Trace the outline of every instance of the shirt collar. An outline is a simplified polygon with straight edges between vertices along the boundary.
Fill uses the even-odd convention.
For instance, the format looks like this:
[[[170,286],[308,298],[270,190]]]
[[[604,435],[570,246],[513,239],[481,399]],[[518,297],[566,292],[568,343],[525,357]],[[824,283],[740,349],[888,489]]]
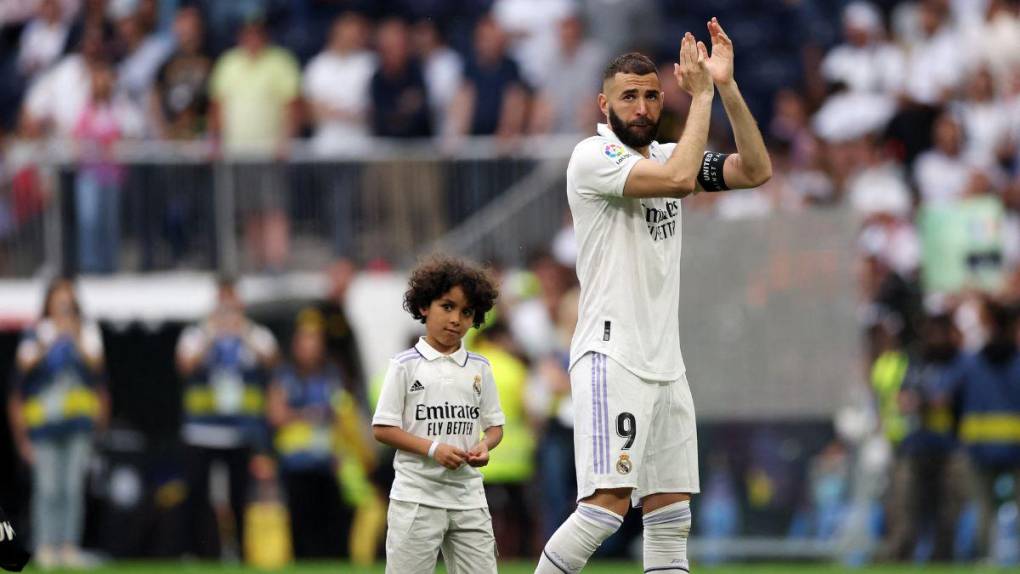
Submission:
[[[641,155],[640,153],[623,143],[608,124],[604,123],[597,123],[596,126],[597,133],[601,136],[608,138],[622,145],[632,152],[637,155]],[[658,142],[652,141],[649,147],[649,154],[658,147]]]
[[[597,123],[596,126],[597,133],[601,136],[612,139],[617,142],[621,142],[618,137],[608,124],[604,123]]]
[[[451,354],[446,355],[438,351],[427,342],[425,337],[420,337],[418,342],[415,344],[415,348],[426,360],[430,362],[443,357],[449,358],[457,364],[461,366],[465,366],[467,361],[468,355],[462,340],[458,349]]]

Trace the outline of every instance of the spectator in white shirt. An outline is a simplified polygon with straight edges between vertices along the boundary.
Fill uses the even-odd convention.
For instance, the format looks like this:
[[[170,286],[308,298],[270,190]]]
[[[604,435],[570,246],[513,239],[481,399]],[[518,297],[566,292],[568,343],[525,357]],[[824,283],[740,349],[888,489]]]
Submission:
[[[532,132],[585,133],[591,131],[591,126],[599,121],[596,99],[602,69],[608,61],[608,55],[595,42],[585,39],[585,28],[578,16],[569,16],[560,21],[557,49],[547,58],[558,73],[549,76],[540,87],[541,92],[535,103],[536,107],[532,117]]]
[[[847,184],[847,193],[850,204],[856,212],[866,219],[884,214],[909,221],[913,209],[911,195],[904,169],[890,149],[877,143],[869,143],[867,163],[864,168],[851,176]]]
[[[335,153],[350,145],[352,139],[357,140],[368,136],[369,83],[376,68],[376,57],[365,48],[369,32],[368,25],[363,17],[355,13],[344,13],[334,22],[326,48],[309,62],[305,72],[303,90],[308,101],[315,126],[313,144],[319,152]]]
[[[39,8],[38,15],[30,21],[21,35],[17,60],[17,65],[19,73],[26,77],[31,78],[44,71],[57,61],[63,52],[67,42],[69,27],[62,14],[60,3],[56,0],[44,0]]]
[[[1006,83],[1006,87],[1003,99],[1007,113],[1006,122],[1009,126],[1009,133],[1011,137],[1007,144],[1008,148],[1006,152],[1008,156],[1013,158],[1014,166],[1020,166],[1020,64],[1012,72],[1009,79]],[[1013,173],[1020,178],[1020,172],[1016,168]]]
[[[589,35],[609,54],[616,55],[643,46],[654,46],[663,36],[662,31],[667,20],[664,16],[665,8],[668,3],[655,0],[580,0],[581,11],[589,27]]]
[[[908,100],[922,105],[935,106],[943,104],[950,98],[962,79],[962,71],[965,65],[965,59],[959,35],[948,18],[948,10],[944,2],[937,0],[923,0],[918,7],[917,14],[920,37],[907,48],[903,93]]]
[[[122,57],[117,67],[117,89],[136,105],[143,107],[146,103],[154,84],[157,73],[162,65],[172,53],[175,46],[173,39],[158,35],[147,30],[143,21],[137,14],[130,14],[117,21],[117,40],[120,45]]]
[[[415,23],[412,33],[415,51],[422,64],[430,107],[432,111],[432,126],[438,133],[447,133],[447,112],[462,82],[464,63],[459,54],[444,43],[442,35],[434,20],[425,18]]]
[[[26,23],[31,19],[36,16],[43,0],[2,0],[0,4],[0,29],[9,26],[15,28],[22,23]],[[83,0],[58,0],[62,12],[65,16],[74,17],[78,11]]]
[[[69,138],[91,94],[91,72],[102,63],[105,57],[104,33],[101,27],[90,24],[83,32],[79,53],[73,53],[65,57],[51,69],[41,76],[30,86],[23,105],[23,127],[26,134],[32,137],[51,135],[64,139]]]
[[[828,83],[842,83],[852,92],[879,92],[892,95],[899,91],[903,75],[904,56],[900,49],[885,40],[885,31],[879,11],[870,2],[858,1],[850,4],[843,11],[843,21],[845,42],[833,48],[825,57],[821,65],[821,73]]]
[[[929,203],[947,202],[959,199],[965,194],[970,176],[971,169],[963,159],[963,136],[959,123],[948,113],[943,113],[936,119],[933,129],[934,148],[923,153],[918,158],[914,167],[914,177],[922,202]]]
[[[990,166],[1009,156],[1010,124],[1003,119],[1009,117],[1009,109],[1002,100],[997,99],[992,72],[986,67],[982,67],[971,74],[966,83],[966,99],[957,103],[952,107],[960,119],[965,137],[965,158],[975,165]]]
[[[506,31],[510,39],[510,53],[520,65],[522,73],[526,81],[533,85],[538,85],[547,79],[550,73],[560,71],[551,65],[549,54],[554,52],[557,44],[557,23],[565,17],[575,12],[577,8],[574,0],[498,0],[493,4],[492,15],[499,27]]]
[[[302,88],[315,130],[312,141],[315,152],[329,156],[335,156],[354,147],[365,147],[364,143],[370,135],[370,81],[377,68],[377,57],[366,48],[370,31],[368,22],[359,13],[347,12],[337,17],[332,26],[327,46],[309,62],[305,70]],[[331,168],[329,183],[333,197],[334,237],[336,251],[341,254],[351,254],[359,227],[358,194],[360,175],[357,170],[346,166]]]
[[[999,86],[1007,81],[1013,69],[1020,64],[1020,9],[1015,1],[1005,0],[987,0],[979,3],[970,2],[969,4],[985,4],[983,13],[978,17],[960,23],[963,44],[969,51],[969,67],[988,66]]]
[[[551,252],[540,250],[529,255],[528,269],[538,285],[538,290],[534,296],[519,303],[514,307],[509,319],[509,327],[514,339],[520,342],[520,349],[531,361],[540,361],[554,352],[558,345],[557,318],[556,314],[563,298],[572,285],[573,272],[555,258]]]

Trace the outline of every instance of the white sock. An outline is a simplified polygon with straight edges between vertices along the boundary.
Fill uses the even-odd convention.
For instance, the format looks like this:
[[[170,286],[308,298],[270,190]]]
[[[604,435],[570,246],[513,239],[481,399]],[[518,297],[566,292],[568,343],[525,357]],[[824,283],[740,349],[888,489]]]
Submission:
[[[689,501],[681,501],[645,514],[643,518],[644,530],[643,548],[644,552],[644,573],[676,574],[690,572],[687,556],[687,540],[691,529],[692,519]]]
[[[586,503],[580,503],[575,511],[559,528],[548,541],[543,551],[535,574],[578,574],[603,541],[617,531],[622,524],[624,518],[607,509]]]

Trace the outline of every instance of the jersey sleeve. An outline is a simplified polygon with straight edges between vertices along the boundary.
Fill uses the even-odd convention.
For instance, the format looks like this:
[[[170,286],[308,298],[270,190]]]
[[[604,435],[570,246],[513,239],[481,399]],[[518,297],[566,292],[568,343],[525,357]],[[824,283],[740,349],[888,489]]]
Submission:
[[[34,119],[45,119],[50,117],[53,107],[53,78],[54,72],[53,69],[43,74],[31,84],[24,98],[23,108],[28,115]]]
[[[382,387],[374,416],[372,420],[373,425],[393,426],[403,428],[403,414],[406,390],[404,369],[395,362],[391,362],[386,374]]]
[[[26,363],[37,360],[41,355],[43,346],[39,339],[36,329],[27,329],[24,333],[18,345],[16,353],[18,361]]]
[[[99,326],[94,322],[90,322],[83,326],[81,336],[81,344],[84,351],[89,355],[95,356],[103,354],[104,350],[101,332]]]
[[[272,333],[266,328],[260,325],[253,325],[250,333],[249,342],[256,352],[264,356],[276,355],[278,352],[278,345],[276,340]]]
[[[481,427],[483,430],[495,426],[501,426],[505,424],[505,417],[500,404],[497,387],[490,367],[486,366],[483,372],[482,390],[480,400],[480,407],[481,413],[480,417]]]
[[[206,343],[206,334],[202,328],[198,326],[190,326],[183,331],[178,340],[176,351],[177,356],[187,358],[191,358],[199,354]]]
[[[568,166],[568,178],[573,180],[575,188],[580,195],[621,197],[624,192],[624,187],[630,172],[636,164],[644,158],[630,151],[622,145],[605,138],[592,137],[582,142],[575,147]]]

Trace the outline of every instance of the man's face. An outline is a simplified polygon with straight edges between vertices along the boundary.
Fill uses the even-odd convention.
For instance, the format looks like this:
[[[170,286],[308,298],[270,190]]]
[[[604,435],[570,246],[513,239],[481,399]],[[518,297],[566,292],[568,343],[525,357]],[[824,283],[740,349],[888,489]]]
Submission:
[[[202,23],[200,13],[195,9],[191,8],[187,8],[179,12],[175,20],[173,29],[179,44],[189,49],[194,49],[201,43],[202,33]]]
[[[505,43],[505,39],[504,32],[494,20],[488,19],[484,19],[476,25],[474,42],[476,58],[488,62],[498,60],[502,55]]]
[[[934,131],[935,146],[941,151],[947,155],[954,156],[958,154],[962,146],[962,134],[959,125],[950,116],[944,115],[936,120]]]
[[[576,17],[568,17],[560,22],[559,27],[559,36],[561,48],[571,50],[578,46],[584,40],[584,30],[580,19]]]
[[[408,32],[406,27],[403,23],[396,21],[392,21],[381,24],[377,31],[377,47],[382,61],[391,65],[401,65],[408,59],[409,43]]]
[[[353,14],[348,14],[339,18],[333,26],[331,33],[331,44],[335,49],[342,50],[355,50],[363,48],[365,43],[366,32],[364,23],[360,16]]]
[[[218,310],[223,312],[239,314],[243,314],[243,304],[235,288],[230,286],[220,286],[218,294]]]
[[[603,92],[598,99],[603,112],[608,116],[610,126],[621,142],[632,148],[642,148],[648,146],[653,140],[657,132],[662,108],[662,94],[658,77],[655,73],[641,75],[633,74],[617,73],[614,77],[604,81]]]
[[[263,49],[267,43],[266,32],[260,23],[250,23],[245,25],[240,34],[240,44],[244,49],[253,54],[257,53]]]

